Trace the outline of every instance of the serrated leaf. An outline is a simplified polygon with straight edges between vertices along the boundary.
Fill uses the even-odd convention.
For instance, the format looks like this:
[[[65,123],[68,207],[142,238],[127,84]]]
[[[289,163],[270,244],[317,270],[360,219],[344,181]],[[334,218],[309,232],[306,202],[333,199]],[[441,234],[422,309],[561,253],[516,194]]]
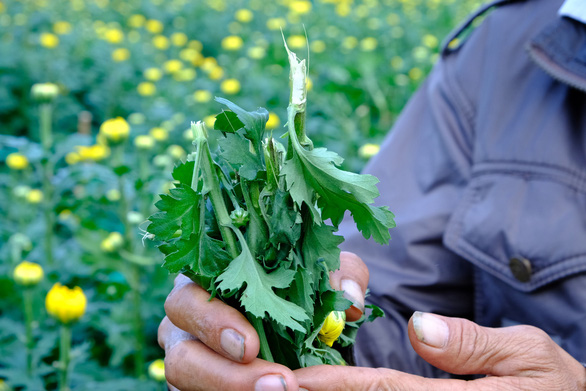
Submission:
[[[293,209],[291,199],[289,195],[283,191],[277,190],[274,197],[273,204],[273,212],[270,219],[271,227],[270,226],[271,234],[270,241],[276,245],[280,242],[285,242],[285,241],[294,246],[301,236],[301,225],[297,223],[299,213]]]
[[[302,249],[303,253],[303,258],[306,263],[313,262],[323,263],[327,268],[328,271],[332,272],[340,268],[340,250],[338,246],[345,241],[343,237],[334,234],[336,228],[326,225],[319,226],[311,223],[305,224],[305,235]]]
[[[191,185],[195,163],[194,161],[189,161],[177,164],[173,170],[172,175],[173,178],[181,183],[191,187]]]
[[[305,332],[305,328],[300,323],[310,319],[301,307],[278,296],[273,289],[289,287],[294,277],[295,271],[281,268],[267,274],[262,267],[252,256],[245,242],[241,241],[243,246],[241,254],[231,262],[227,269],[218,278],[218,289],[225,292],[233,292],[244,287],[240,300],[246,311],[259,318],[265,318],[265,313],[277,323],[296,331]]]
[[[238,130],[244,127],[244,125],[239,119],[236,113],[229,111],[223,111],[217,115],[214,124],[214,129],[218,130],[225,134],[226,133],[234,133]]]
[[[210,277],[214,277],[220,274],[225,268],[231,258],[228,253],[224,250],[222,242],[214,239],[204,234],[200,235],[193,234],[187,239],[181,239],[175,243],[175,251],[166,256],[163,266],[168,269],[170,273],[177,273],[188,266],[195,274]]]
[[[264,108],[260,108],[252,112],[247,111],[230,101],[224,98],[216,97],[215,100],[219,103],[223,104],[236,114],[239,120],[243,123],[245,131],[245,137],[251,141],[252,141],[258,154],[260,154],[261,141],[263,137],[265,128],[269,115],[268,111]]]
[[[170,195],[162,194],[160,200],[154,205],[162,212],[158,212],[149,217],[150,223],[147,229],[149,233],[155,234],[155,240],[170,240],[178,229],[182,229],[181,238],[187,238],[194,232],[199,221],[199,205],[203,198],[187,185],[181,183],[175,188],[170,190]]]
[[[249,146],[250,142],[239,134],[226,134],[226,137],[218,140],[218,143],[223,152],[222,157],[231,165],[239,168],[239,175],[248,180],[253,180],[256,178],[259,171],[263,170],[263,167],[259,157],[250,152]]]
[[[285,176],[288,190],[299,207],[304,203],[309,206],[316,221],[315,210],[313,204],[312,189],[319,195],[317,202],[322,209],[321,220],[331,219],[333,225],[337,227],[341,221],[346,210],[350,211],[359,229],[363,234],[365,238],[373,237],[376,242],[386,244],[390,238],[389,229],[395,226],[393,214],[385,207],[377,207],[370,205],[379,194],[376,184],[379,179],[370,175],[362,175],[344,171],[336,167],[342,160],[338,155],[323,148],[308,150],[302,147],[293,132],[290,132],[290,140],[293,144],[293,156],[285,162],[282,172]]]

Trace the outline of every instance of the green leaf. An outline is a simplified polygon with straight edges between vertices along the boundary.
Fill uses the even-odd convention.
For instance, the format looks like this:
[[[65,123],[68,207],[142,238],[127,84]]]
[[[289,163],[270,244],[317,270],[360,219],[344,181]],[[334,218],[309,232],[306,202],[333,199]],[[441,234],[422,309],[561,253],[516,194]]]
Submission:
[[[340,250],[338,246],[344,241],[343,237],[334,234],[336,228],[326,225],[315,225],[310,222],[305,224],[305,233],[302,251],[303,251],[303,258],[306,263],[311,262],[323,262],[329,272],[337,270],[340,266]]]
[[[227,134],[225,138],[218,139],[218,143],[223,152],[222,157],[231,165],[239,168],[239,175],[248,180],[254,180],[257,176],[258,172],[263,170],[262,162],[260,161],[259,157],[250,152],[249,146],[250,142],[239,134]]]
[[[271,228],[271,235],[270,239],[273,244],[277,245],[278,243],[287,241],[290,244],[294,246],[301,236],[301,225],[297,223],[299,212],[295,211],[292,206],[292,201],[289,195],[283,191],[277,190],[274,197],[273,204],[273,212],[270,220]]]
[[[375,207],[370,205],[379,194],[376,184],[379,179],[370,175],[361,175],[341,170],[335,166],[341,164],[342,160],[338,155],[323,148],[307,150],[300,145],[294,133],[290,132],[290,140],[294,145],[292,157],[285,162],[282,172],[285,176],[288,190],[299,207],[304,203],[308,205],[316,222],[316,212],[313,202],[312,190],[319,195],[317,202],[322,209],[321,220],[331,219],[333,225],[337,227],[341,221],[346,210],[350,211],[359,229],[366,238],[373,237],[376,242],[383,244],[387,243],[390,238],[389,229],[395,226],[393,214],[385,207]]]
[[[174,169],[172,173],[173,178],[181,183],[191,187],[191,185],[195,163],[194,161],[189,161],[177,164]]]
[[[170,190],[170,195],[163,194],[160,199],[155,205],[162,212],[158,212],[149,217],[150,223],[147,229],[150,233],[154,234],[156,240],[167,240],[171,239],[176,231],[180,228],[182,229],[181,238],[187,238],[195,231],[195,226],[199,221],[199,205],[201,201],[201,196],[188,186],[181,183],[175,188]]]
[[[235,113],[244,126],[245,130],[245,137],[254,143],[256,153],[260,154],[261,150],[261,141],[263,138],[265,128],[269,115],[268,111],[264,108],[260,108],[252,112],[246,111],[232,102],[224,98],[216,97],[215,100],[220,103],[228,107],[231,111]]]
[[[244,127],[244,125],[238,118],[237,114],[233,112],[229,111],[223,111],[217,115],[214,124],[214,129],[218,130],[225,134],[226,133],[234,133],[238,130]]]
[[[216,280],[220,283],[217,288],[222,291],[231,293],[244,287],[240,300],[246,311],[259,318],[265,318],[265,313],[278,323],[293,330],[303,332],[307,330],[299,323],[310,319],[301,307],[278,296],[272,289],[279,288],[285,288],[290,285],[294,277],[295,271],[281,268],[267,274],[262,267],[252,256],[243,238],[239,241],[242,245],[242,252]]]
[[[222,242],[214,239],[204,234],[200,235],[193,234],[187,239],[181,239],[175,243],[176,250],[165,257],[164,267],[168,269],[170,273],[176,273],[187,267],[191,269],[195,274],[210,277],[214,277],[220,274],[225,268],[230,261],[230,257],[224,249]]]

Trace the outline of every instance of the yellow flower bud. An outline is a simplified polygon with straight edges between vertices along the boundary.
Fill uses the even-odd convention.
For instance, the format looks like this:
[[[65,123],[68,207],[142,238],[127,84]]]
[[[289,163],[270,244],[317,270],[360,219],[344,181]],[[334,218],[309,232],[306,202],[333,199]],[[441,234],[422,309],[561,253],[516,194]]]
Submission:
[[[40,35],[40,44],[45,47],[51,49],[55,48],[59,43],[59,39],[55,34],[45,32]]]
[[[109,143],[118,144],[124,141],[128,138],[130,132],[130,128],[128,123],[121,117],[111,119],[107,120],[101,125],[100,129],[100,133],[107,139]]]
[[[123,236],[118,232],[112,232],[101,242],[100,247],[104,252],[110,252],[108,253],[114,252],[121,248],[124,243]]]
[[[211,101],[212,97],[212,93],[210,91],[206,90],[196,90],[193,95],[194,100],[199,103],[205,103]]]
[[[318,338],[327,345],[331,347],[335,341],[339,338],[344,328],[346,319],[345,312],[341,311],[332,311],[325,320],[323,325],[320,331],[319,330]]]
[[[177,160],[183,159],[186,155],[185,151],[181,146],[177,145],[172,145],[168,147],[167,152],[171,157]]]
[[[44,196],[42,191],[38,189],[31,189],[26,196],[26,199],[29,203],[34,204],[38,204],[43,201]]]
[[[368,159],[372,157],[377,154],[380,150],[380,146],[376,144],[367,143],[360,147],[358,151],[358,155],[363,158]]]
[[[266,124],[266,129],[268,129],[268,130],[277,128],[280,124],[280,120],[277,114],[271,112],[270,111],[268,120]]]
[[[230,36],[228,36],[223,39],[221,43],[222,48],[226,50],[234,51],[240,49],[243,45],[243,41],[241,37],[234,35]]]
[[[294,35],[287,38],[287,42],[288,46],[292,49],[300,49],[305,47],[307,42],[307,40],[305,36],[301,35]]]
[[[165,381],[165,369],[164,360],[160,359],[158,359],[154,361],[149,365],[148,370],[149,375],[153,380],[161,382]]]
[[[222,82],[220,86],[220,88],[225,94],[234,95],[232,94],[237,94],[240,90],[241,89],[240,82],[236,79],[231,78],[233,79],[227,79]]]
[[[249,23],[254,17],[254,16],[253,12],[247,9],[239,9],[235,14],[235,19],[240,22],[243,23]]]
[[[22,286],[29,287],[38,284],[44,275],[42,267],[36,263],[24,261],[19,264],[15,267],[13,274],[14,281],[18,284]]]
[[[155,140],[152,136],[148,135],[140,135],[135,138],[134,143],[137,148],[141,150],[149,150],[153,148],[155,144]]]
[[[126,48],[118,48],[113,51],[111,56],[113,61],[118,62],[122,62],[128,60],[130,57],[130,51]]]
[[[165,141],[168,139],[168,131],[161,127],[154,127],[156,128],[152,128],[149,132],[150,134],[155,140],[160,142]]]
[[[6,163],[9,168],[13,170],[23,170],[27,168],[29,163],[27,158],[26,156],[19,153],[12,153],[8,155],[6,159]]]
[[[154,34],[158,34],[162,32],[164,27],[162,22],[152,19],[147,21],[145,26],[148,31]]]
[[[50,83],[37,83],[32,86],[31,91],[32,98],[41,103],[47,103],[52,101],[56,98],[59,93],[59,88],[56,84]]]
[[[106,192],[106,197],[109,201],[114,202],[120,200],[121,195],[119,190],[117,189],[111,189]]]
[[[142,96],[151,96],[155,94],[156,92],[156,87],[153,83],[149,82],[141,82],[137,87],[137,92]]]
[[[45,302],[47,312],[53,317],[65,324],[72,323],[78,320],[84,315],[87,303],[86,297],[81,288],[77,286],[71,289],[58,283],[56,283],[47,294]]]

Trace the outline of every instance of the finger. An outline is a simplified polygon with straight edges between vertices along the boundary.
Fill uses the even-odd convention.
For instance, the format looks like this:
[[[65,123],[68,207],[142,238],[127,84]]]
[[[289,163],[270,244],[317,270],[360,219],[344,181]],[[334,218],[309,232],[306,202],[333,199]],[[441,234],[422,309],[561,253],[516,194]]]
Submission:
[[[170,321],[166,320],[161,324],[162,344],[166,347],[165,368],[165,373],[168,383],[182,391],[207,391],[220,390],[249,391],[296,391],[298,387],[297,380],[291,371],[284,366],[256,359],[247,364],[237,363],[218,354],[199,341],[185,336],[185,332],[173,325]],[[173,335],[179,337],[173,339]]]
[[[350,252],[341,252],[340,259],[340,269],[339,269],[330,274],[330,283],[335,290],[344,290],[344,296],[354,304],[346,311],[347,320],[352,321],[359,320],[364,312],[364,300],[369,278],[369,272],[367,267],[361,259],[356,255]]]
[[[215,298],[210,301],[210,294],[190,280],[184,277],[177,279],[176,284],[165,302],[165,310],[169,319],[174,325],[196,337],[207,346],[225,357],[238,362],[251,362],[259,353],[259,337],[253,327],[240,312]]]
[[[420,391],[424,390],[445,391],[462,391],[467,390],[465,381],[448,379],[428,379],[385,368],[370,368],[339,366],[319,365],[295,370],[294,373],[299,383],[300,390],[317,391],[399,390],[404,391]]]
[[[452,318],[426,313],[416,312],[409,321],[409,338],[416,352],[429,363],[447,372],[458,374],[483,374],[499,376],[528,376],[541,371],[549,371],[553,368],[567,368],[566,356],[570,356],[557,346],[546,333],[537,328],[529,326],[517,326],[502,328],[493,328],[481,327],[466,319]]]

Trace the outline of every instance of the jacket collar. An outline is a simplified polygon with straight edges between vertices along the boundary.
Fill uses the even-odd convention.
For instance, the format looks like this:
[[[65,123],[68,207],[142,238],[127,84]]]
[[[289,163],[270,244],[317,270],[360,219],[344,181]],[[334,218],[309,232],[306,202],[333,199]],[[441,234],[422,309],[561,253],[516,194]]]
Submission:
[[[558,12],[559,15],[571,18],[575,20],[586,24],[586,2],[583,0],[565,0]]]
[[[543,69],[554,78],[577,89],[586,92],[586,24],[564,16],[556,19],[554,23],[548,26],[543,30],[533,39],[529,43],[527,48],[533,60]]]

